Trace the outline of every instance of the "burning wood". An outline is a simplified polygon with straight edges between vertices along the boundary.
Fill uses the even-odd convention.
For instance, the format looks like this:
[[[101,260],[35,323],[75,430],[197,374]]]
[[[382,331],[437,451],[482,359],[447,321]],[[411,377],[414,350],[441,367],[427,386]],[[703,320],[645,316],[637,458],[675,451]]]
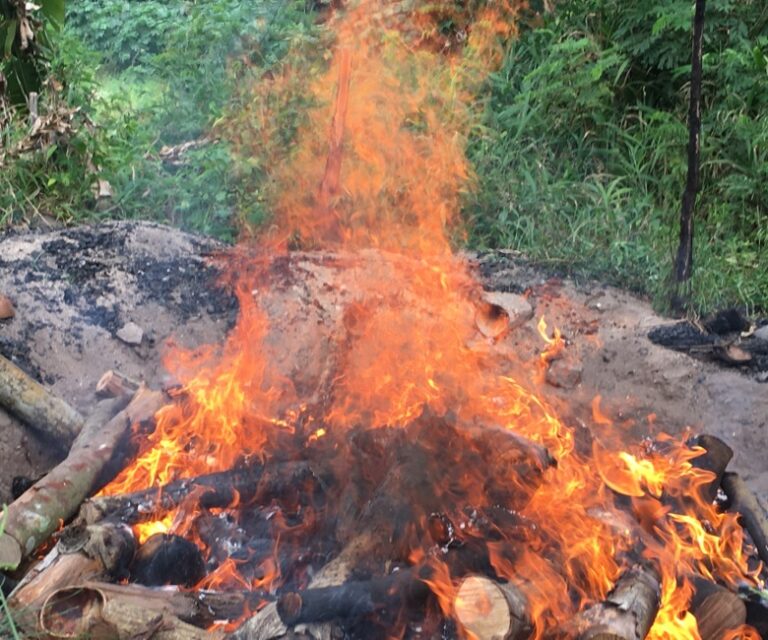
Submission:
[[[528,601],[520,589],[510,583],[501,583],[482,576],[470,576],[462,580],[457,590],[454,602],[454,610],[457,621],[463,630],[475,638],[497,638],[501,640],[521,640],[528,637],[532,631]]]
[[[702,640],[721,640],[727,636],[727,632],[738,630],[746,621],[746,606],[738,595],[721,586],[700,578],[694,579],[695,593],[691,603],[691,609],[697,621],[698,631]]]
[[[652,626],[659,608],[661,593],[660,579],[656,572],[650,568],[637,566],[626,572],[618,581],[606,600],[585,611],[581,623],[584,627],[579,636],[579,640],[643,640]]]
[[[207,509],[227,507],[236,504],[248,504],[255,500],[264,503],[275,497],[284,495],[306,486],[314,477],[310,464],[306,460],[266,465],[259,463],[251,464],[228,471],[175,481],[165,486],[116,496],[100,496],[86,501],[80,509],[79,520],[86,523],[93,523],[108,519],[133,524],[158,519],[182,505],[192,501],[197,508]]]
[[[458,113],[447,129],[440,118],[482,74],[475,54],[444,68],[428,49],[392,47],[393,33],[374,33],[366,0],[339,17],[338,54],[325,79],[337,92],[308,117],[308,133],[323,137],[292,155],[313,166],[286,166],[289,185],[277,207],[273,246],[304,240],[313,245],[350,243],[343,256],[313,255],[311,270],[318,288],[339,293],[321,304],[300,286],[311,269],[290,254],[260,258],[239,251],[228,269],[240,304],[240,317],[223,344],[171,352],[168,359],[180,389],[171,401],[141,388],[125,410],[86,428],[65,461],[8,508],[0,559],[15,569],[99,488],[131,422],[154,416],[155,429],[134,433],[135,458],[99,494],[81,507],[79,522],[90,533],[128,525],[144,545],[123,574],[88,546],[45,560],[11,599],[40,606],[36,630],[66,638],[87,632],[96,637],[208,638],[200,628],[221,621],[236,629],[232,638],[258,640],[308,633],[316,638],[453,637],[457,632],[483,640],[577,635],[583,640],[695,639],[697,619],[705,634],[716,634],[743,618],[728,588],[759,582],[735,515],[722,512],[713,500],[721,480],[761,552],[768,550],[758,508],[724,470],[733,453],[723,442],[704,436],[692,444],[663,435],[634,444],[595,409],[591,425],[572,426],[585,416],[556,411],[538,386],[543,368],[570,348],[567,339],[540,323],[544,352],[523,342],[501,345],[509,329],[534,311],[525,301],[516,312],[497,295],[477,312],[482,290],[466,261],[453,255],[446,225],[456,215],[468,168],[461,152],[467,136]],[[503,3],[487,3],[483,29],[468,30],[471,52],[491,52],[509,14],[492,15]],[[181,581],[189,591],[96,583],[115,578],[158,584]],[[265,300],[264,291],[299,288],[308,300]],[[314,310],[289,339],[281,332],[305,305]],[[703,574],[713,586],[697,586],[694,601],[673,594]],[[121,393],[131,383],[111,375],[101,382],[102,391]],[[115,533],[111,549],[134,543]],[[330,150],[324,135],[331,117]]]

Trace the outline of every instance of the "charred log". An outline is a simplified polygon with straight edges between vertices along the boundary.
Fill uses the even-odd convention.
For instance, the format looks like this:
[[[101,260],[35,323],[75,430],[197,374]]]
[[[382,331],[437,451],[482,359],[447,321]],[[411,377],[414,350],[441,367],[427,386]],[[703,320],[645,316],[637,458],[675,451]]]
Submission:
[[[155,519],[177,508],[188,500],[194,500],[196,505],[206,509],[227,507],[236,504],[264,503],[272,499],[294,495],[308,487],[310,492],[315,491],[314,476],[309,463],[300,461],[268,465],[254,464],[227,471],[213,473],[193,478],[174,481],[164,486],[116,496],[102,496],[86,501],[80,511],[80,519],[84,522],[96,522],[106,519],[114,519],[130,524],[134,524]]]
[[[205,566],[202,554],[195,544],[177,535],[159,533],[148,538],[137,552],[131,569],[131,580],[147,586],[178,585],[190,587],[198,583],[205,576]]]
[[[335,586],[312,588],[301,591],[285,593],[277,600],[277,610],[283,622],[288,626],[294,626],[298,624],[324,622],[338,619],[359,618],[387,609],[396,612],[407,607],[421,607],[430,595],[431,591],[416,569],[405,569],[384,577],[363,581],[354,581]]]
[[[691,444],[701,447],[705,450],[705,454],[697,458],[692,461],[693,466],[697,468],[712,472],[715,476],[712,481],[702,488],[703,494],[703,498],[711,503],[715,498],[728,464],[733,456],[733,451],[727,444],[717,437],[705,434],[697,436]]]

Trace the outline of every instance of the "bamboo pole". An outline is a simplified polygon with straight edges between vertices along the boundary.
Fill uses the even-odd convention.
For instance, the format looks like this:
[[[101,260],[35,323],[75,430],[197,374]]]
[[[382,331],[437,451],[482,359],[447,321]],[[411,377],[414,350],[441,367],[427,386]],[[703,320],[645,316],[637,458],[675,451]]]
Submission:
[[[51,437],[61,448],[66,450],[84,426],[84,419],[79,413],[63,400],[35,381],[9,360],[0,355],[0,405],[31,427]]]

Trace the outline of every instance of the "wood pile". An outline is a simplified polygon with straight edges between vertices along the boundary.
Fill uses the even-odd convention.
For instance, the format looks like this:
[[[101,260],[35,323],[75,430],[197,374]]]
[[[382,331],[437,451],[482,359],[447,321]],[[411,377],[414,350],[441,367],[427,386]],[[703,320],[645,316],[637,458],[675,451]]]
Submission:
[[[308,437],[300,418],[296,430],[275,434],[263,459],[246,459],[230,470],[175,481],[165,486],[122,495],[93,496],[130,461],[130,436],[171,399],[110,371],[99,384],[98,394],[106,397],[85,420],[7,363],[0,371],[0,398],[38,398],[23,405],[6,404],[37,429],[65,423],[69,426],[52,430],[62,443],[72,441],[66,458],[3,511],[0,561],[12,588],[7,599],[17,624],[31,636],[57,638],[130,638],[267,640],[273,638],[389,637],[393,633],[414,638],[462,637],[517,640],[532,637],[536,622],[530,599],[534,576],[514,582],[500,576],[486,541],[493,541],[494,551],[513,564],[532,527],[519,514],[555,463],[544,448],[510,431],[491,425],[462,426],[449,415],[434,415],[427,409],[404,428],[352,428],[339,437]],[[662,589],[659,569],[638,555],[622,574],[604,601],[590,605],[565,626],[545,633],[554,638],[640,640],[646,636],[659,610]],[[707,500],[724,491],[764,562],[768,562],[768,524],[759,504],[736,474],[725,471],[733,452],[719,439],[702,435],[696,443],[707,451],[694,464],[713,473],[714,480],[702,489]],[[767,608],[750,603],[710,578],[695,575],[692,608],[703,640],[719,640],[745,623],[764,624]],[[132,527],[172,513],[190,516],[183,536],[158,534],[139,544]],[[234,558],[249,583],[238,589],[200,588],[201,579]],[[446,570],[453,580],[450,593],[438,593]],[[240,510],[237,523],[226,517],[225,508]],[[415,547],[430,551],[414,558]],[[280,575],[279,589],[269,579]],[[274,522],[278,510],[285,520]]]

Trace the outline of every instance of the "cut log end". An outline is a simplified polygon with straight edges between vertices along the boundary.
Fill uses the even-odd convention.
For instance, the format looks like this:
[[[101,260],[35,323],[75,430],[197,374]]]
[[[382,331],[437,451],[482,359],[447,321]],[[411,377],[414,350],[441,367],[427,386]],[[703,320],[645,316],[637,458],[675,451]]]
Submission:
[[[112,397],[114,398],[128,395],[132,395],[138,390],[140,383],[116,371],[109,370],[100,378],[96,385],[96,392],[99,397]]]
[[[454,601],[454,613],[456,620],[470,637],[480,640],[512,640],[526,638],[530,631],[530,625],[527,613],[527,603],[525,597],[517,588],[510,584],[502,584],[482,576],[469,576],[462,581]]]

